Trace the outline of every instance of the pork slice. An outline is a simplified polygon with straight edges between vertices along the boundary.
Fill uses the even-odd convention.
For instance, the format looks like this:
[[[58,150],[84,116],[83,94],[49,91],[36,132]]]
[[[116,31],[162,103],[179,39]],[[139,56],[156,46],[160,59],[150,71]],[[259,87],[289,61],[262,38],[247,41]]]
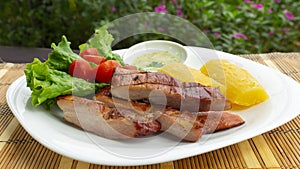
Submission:
[[[61,96],[57,98],[57,103],[59,107],[63,110],[65,120],[81,128],[86,131],[91,132],[100,136],[111,139],[122,139],[133,138],[142,135],[149,135],[154,133],[160,131],[160,124],[157,122],[138,120],[136,120],[133,114],[125,110],[120,111],[114,108],[110,108],[104,103],[99,101],[91,100],[74,96],[69,95],[67,96]],[[127,114],[127,117],[122,114]]]
[[[202,130],[198,121],[196,121],[196,116],[192,115],[191,113],[187,112],[182,113],[178,110],[170,108],[164,109],[166,108],[161,106],[155,105],[151,105],[141,102],[136,102],[118,99],[119,98],[112,98],[109,92],[109,88],[106,88],[99,90],[94,99],[101,101],[112,107],[117,107],[117,109],[129,109],[137,113],[142,114],[147,117],[151,117],[160,123],[161,127],[161,131],[165,131],[168,133],[186,141],[191,141],[193,142],[198,140],[202,135]]]
[[[196,142],[202,135],[202,129],[201,124],[197,121],[195,116],[194,116],[190,113],[186,111],[182,112],[177,111],[179,110],[171,109],[166,109],[168,110],[160,111],[155,111],[154,113],[157,119],[161,124],[161,130],[171,134],[183,140],[192,142]]]
[[[93,99],[96,100],[103,102],[111,108],[129,109],[136,113],[143,114],[149,110],[150,108],[149,104],[142,102],[136,102],[128,100],[125,100],[113,97],[112,96],[110,92],[110,87],[106,87],[99,90],[96,94]]]
[[[210,133],[231,128],[238,126],[244,123],[243,119],[237,115],[224,111],[215,111],[199,112],[191,113],[187,111],[181,111],[168,107],[147,104],[142,102],[137,102],[119,99],[117,98],[112,98],[109,87],[99,90],[94,99],[104,102],[112,107],[116,107],[121,108],[130,109],[134,112],[147,115],[152,114],[156,120],[160,122],[161,126],[161,131],[165,131],[186,141],[196,141],[204,134]],[[193,85],[197,87],[199,85]]]
[[[183,84],[182,82],[183,88],[183,92],[182,92],[184,95],[182,100],[181,98],[181,105],[180,109],[183,110],[187,110],[192,112],[205,111],[214,111],[227,110],[231,109],[231,105],[230,101],[227,100],[218,87],[204,86],[200,84],[198,85],[194,83],[184,82]]]
[[[136,70],[129,70],[121,68],[116,68],[113,75],[112,79],[111,84],[112,87],[117,86],[124,86],[142,84],[148,83],[153,84],[161,84],[171,86],[179,86],[181,85],[180,81],[165,74],[158,72],[139,72]]]
[[[245,122],[240,116],[229,112],[223,111],[211,111],[207,112],[200,112],[196,113],[197,117],[197,121],[199,121],[203,127],[203,133],[211,133],[227,129],[233,128],[237,126],[239,126],[245,123]]]
[[[122,99],[136,101],[140,100],[147,101],[153,104],[165,105],[174,108],[182,110],[186,110],[191,112],[206,111],[214,111],[227,110],[231,108],[231,104],[225,97],[221,92],[218,87],[208,87],[203,85],[199,83],[191,82],[184,82],[182,83],[176,79],[166,74],[161,73],[157,72],[138,72],[135,70],[125,70],[121,68],[117,68],[114,73],[112,80],[111,87],[111,94],[115,97],[121,98]]]
[[[231,108],[231,104],[220,92],[219,88],[215,87],[193,87],[185,88],[181,87],[164,85],[160,84],[150,84],[147,83],[135,85],[112,87],[111,92],[114,97],[120,98],[125,100],[140,101],[147,101],[153,104],[163,105],[171,107],[176,109],[185,110],[193,112],[204,111],[213,111],[228,110]]]

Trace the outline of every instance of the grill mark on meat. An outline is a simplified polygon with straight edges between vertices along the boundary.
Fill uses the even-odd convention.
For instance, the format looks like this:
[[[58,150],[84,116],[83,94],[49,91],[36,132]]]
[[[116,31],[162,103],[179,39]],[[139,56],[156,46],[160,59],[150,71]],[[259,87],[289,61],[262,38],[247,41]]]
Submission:
[[[137,81],[138,80],[138,76],[136,76],[132,79],[135,81]]]
[[[118,119],[123,118],[125,117],[116,110],[117,109],[113,109],[107,113],[103,115],[103,117],[105,120],[114,119]]]
[[[138,72],[134,71],[130,74],[127,69],[125,75],[122,68],[118,68],[115,72],[112,82],[111,89],[111,94],[115,97],[127,100],[137,101],[142,100],[148,100],[152,104],[166,105],[177,109],[186,110],[193,112],[214,110],[212,111],[227,110],[231,108],[231,104],[225,97],[221,92],[218,87],[208,87],[196,82],[184,82],[182,83],[168,75],[157,72]]]
[[[182,82],[182,84],[183,88],[187,88],[186,89],[194,87],[206,87],[200,83],[194,82]]]

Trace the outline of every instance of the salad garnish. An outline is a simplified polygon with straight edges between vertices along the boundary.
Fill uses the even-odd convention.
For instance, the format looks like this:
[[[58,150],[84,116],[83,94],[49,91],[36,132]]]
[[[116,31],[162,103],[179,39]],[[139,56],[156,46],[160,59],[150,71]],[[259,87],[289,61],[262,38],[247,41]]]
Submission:
[[[56,46],[55,42],[51,44],[52,52],[48,55],[48,59],[44,62],[42,62],[37,58],[34,59],[32,63],[27,64],[24,71],[26,78],[27,85],[31,90],[31,101],[33,106],[36,107],[43,104],[48,110],[56,103],[55,98],[61,95],[66,95],[70,94],[78,96],[87,96],[93,93],[99,89],[109,85],[109,79],[113,66],[120,66],[124,64],[124,62],[119,55],[113,53],[110,45],[114,39],[108,31],[106,26],[105,26],[95,30],[95,35],[86,43],[79,46],[81,52],[80,56],[69,47],[71,43],[67,40],[66,36],[62,36],[61,40]],[[86,75],[91,73],[95,76],[92,78],[80,77],[80,75],[74,73],[74,66],[78,63],[85,65],[89,65],[84,68],[84,71],[90,70],[94,72],[86,72]],[[91,55],[89,56],[83,54],[91,51],[91,48],[97,49],[99,55]],[[99,80],[101,75],[105,75],[104,80]],[[95,59],[99,61],[100,58],[101,60],[98,65]],[[115,60],[112,64],[110,60]],[[73,65],[73,71],[72,69],[71,65]],[[109,67],[108,65],[113,65]]]

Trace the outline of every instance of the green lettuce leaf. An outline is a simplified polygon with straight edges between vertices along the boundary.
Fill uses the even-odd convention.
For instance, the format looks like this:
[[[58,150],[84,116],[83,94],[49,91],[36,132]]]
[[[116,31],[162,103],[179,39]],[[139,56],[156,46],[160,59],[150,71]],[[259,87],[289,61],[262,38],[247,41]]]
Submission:
[[[117,60],[120,64],[125,65],[125,64],[121,57],[117,54],[112,52],[111,45],[114,39],[112,35],[107,31],[107,26],[103,26],[100,28],[95,30],[93,37],[88,40],[87,43],[81,44],[79,47],[80,51],[82,51],[88,48],[96,48],[100,54],[106,58],[108,60]]]
[[[60,70],[66,72],[68,72],[69,67],[74,60],[79,60],[83,59],[78,54],[74,53],[70,47],[70,43],[65,36],[62,36],[61,43],[60,41],[56,47],[56,44],[52,42],[51,46],[53,50],[52,51],[48,56],[48,60],[46,62],[48,66],[52,69]]]
[[[79,78],[72,77],[72,76],[65,72],[57,70],[50,68],[46,61],[43,63],[38,59],[36,57],[32,63],[26,65],[24,72],[26,76],[27,85],[32,91],[31,95],[32,101],[32,106],[36,107],[44,102],[48,107],[55,103],[55,99],[57,96],[70,94],[78,96],[86,96],[93,93],[100,88],[107,86],[109,84],[99,83],[91,83]]]

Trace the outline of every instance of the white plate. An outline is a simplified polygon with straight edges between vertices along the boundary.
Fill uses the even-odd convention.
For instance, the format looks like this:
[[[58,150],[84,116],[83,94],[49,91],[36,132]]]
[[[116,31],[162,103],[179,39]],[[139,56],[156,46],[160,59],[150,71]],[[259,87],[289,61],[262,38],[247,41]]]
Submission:
[[[45,110],[41,107],[35,108],[31,107],[30,90],[26,86],[26,82],[24,76],[16,80],[9,88],[6,95],[8,104],[15,116],[28,133],[39,142],[50,149],[58,153],[71,158],[83,161],[97,164],[123,166],[126,165],[137,165],[152,164],[180,159],[200,154],[221,148],[253,137],[275,128],[289,121],[298,115],[300,111],[300,85],[292,79],[281,73],[265,66],[237,56],[221,52],[201,48],[187,47],[189,50],[189,56],[185,63],[196,68],[200,67],[199,63],[202,63],[212,58],[212,56],[227,59],[245,68],[260,81],[270,95],[270,99],[260,104],[244,110],[232,111],[242,116],[246,122],[245,124],[236,128],[204,136],[196,143],[177,142],[170,136],[159,135],[145,138],[122,141],[110,140],[87,133],[67,123],[63,119],[62,112],[57,108],[51,112]],[[118,51],[121,55],[125,50]],[[195,55],[201,55],[201,60]]]

